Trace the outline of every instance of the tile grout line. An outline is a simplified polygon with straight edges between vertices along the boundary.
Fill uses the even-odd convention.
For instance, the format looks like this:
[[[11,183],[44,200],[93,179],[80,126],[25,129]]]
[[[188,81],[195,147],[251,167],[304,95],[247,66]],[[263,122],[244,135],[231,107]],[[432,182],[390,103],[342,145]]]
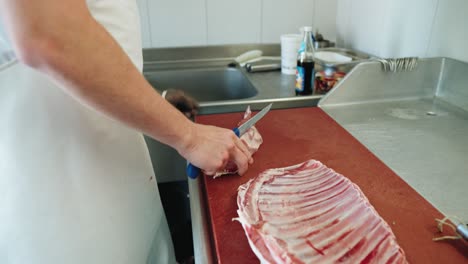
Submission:
[[[263,8],[264,0],[260,0],[260,30],[259,39],[259,43],[264,43],[263,32]]]
[[[317,0],[314,0],[312,6],[313,8],[312,13],[313,17],[312,21],[312,25],[311,25],[313,29],[314,30],[316,31],[317,30],[316,25],[316,12]]]
[[[345,27],[345,31],[343,39],[343,46],[347,48],[350,48],[349,45],[350,42],[349,37],[351,25],[351,21],[352,19],[350,13],[353,12],[353,8],[355,8],[352,1],[350,0],[347,1],[349,9],[351,12],[346,14],[346,19],[345,23],[346,23]],[[346,9],[346,6],[345,7]]]
[[[208,28],[209,28],[208,23],[208,0],[204,0],[205,8],[205,27],[206,31],[205,40],[206,41],[205,45],[209,45]]]
[[[432,41],[432,37],[434,33],[435,23],[439,7],[439,1],[441,0],[437,0],[436,6],[435,9],[433,16],[433,20],[432,21],[431,26],[428,43],[427,44],[425,52],[425,57],[428,57],[429,49]]]

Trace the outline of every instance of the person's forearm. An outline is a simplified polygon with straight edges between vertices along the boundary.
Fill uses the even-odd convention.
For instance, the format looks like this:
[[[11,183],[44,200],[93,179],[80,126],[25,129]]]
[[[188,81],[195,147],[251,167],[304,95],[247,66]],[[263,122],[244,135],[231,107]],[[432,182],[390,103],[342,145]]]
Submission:
[[[0,0],[0,9],[10,11],[0,13],[4,19],[14,43],[15,48],[21,60],[33,67],[51,76],[69,93],[76,97],[84,103],[151,136],[164,143],[172,146],[179,150],[187,144],[192,122],[168,103],[151,87],[114,39],[91,17],[84,0],[63,1],[59,0],[32,1],[24,0]]]

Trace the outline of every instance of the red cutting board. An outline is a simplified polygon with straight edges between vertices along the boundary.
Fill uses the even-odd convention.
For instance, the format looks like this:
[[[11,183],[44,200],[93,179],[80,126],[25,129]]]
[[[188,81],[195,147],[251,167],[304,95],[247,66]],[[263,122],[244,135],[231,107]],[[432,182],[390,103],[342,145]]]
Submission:
[[[263,137],[264,141],[258,152],[254,156],[254,162],[244,176],[232,175],[214,179],[207,176],[203,177],[211,231],[218,263],[260,263],[251,250],[241,224],[231,220],[237,216],[237,188],[266,169],[283,167],[299,163],[309,159],[315,159],[347,177],[359,186],[372,204],[393,230],[410,263],[468,263],[468,245],[461,241],[433,242],[432,239],[437,233],[435,218],[443,218],[442,214],[421,196],[335,121],[319,108],[312,107],[270,111],[256,126]],[[233,128],[242,117],[241,113],[199,116],[196,120],[198,123]]]

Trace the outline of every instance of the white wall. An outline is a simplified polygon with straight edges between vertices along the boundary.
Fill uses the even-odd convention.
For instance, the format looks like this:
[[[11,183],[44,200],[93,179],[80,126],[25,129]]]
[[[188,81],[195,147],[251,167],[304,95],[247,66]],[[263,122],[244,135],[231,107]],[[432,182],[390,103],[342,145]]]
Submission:
[[[441,56],[455,58],[463,61],[468,62],[468,1],[464,0],[451,0],[447,1],[439,0],[436,16],[434,20],[431,38],[428,47],[426,55],[432,57],[437,56]]]
[[[430,57],[443,56],[468,61],[468,49],[466,49],[468,38],[468,0],[414,0],[410,1],[398,0],[375,1],[371,0],[339,0],[337,8],[337,42],[339,46],[356,49],[383,57],[400,57],[407,56]]]
[[[335,41],[336,35],[336,20],[337,0],[240,0],[236,1],[224,0],[137,0],[140,9],[143,40],[143,47],[163,47],[196,46],[226,44],[257,43],[279,43],[281,33],[299,33],[299,26],[310,25],[317,29],[328,39]]]

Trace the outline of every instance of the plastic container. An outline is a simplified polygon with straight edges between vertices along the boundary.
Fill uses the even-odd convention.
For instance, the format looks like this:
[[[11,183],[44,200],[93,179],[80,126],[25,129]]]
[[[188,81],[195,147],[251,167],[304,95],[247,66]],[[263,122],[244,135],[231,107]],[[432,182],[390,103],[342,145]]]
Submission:
[[[324,94],[331,90],[353,67],[362,62],[367,61],[372,58],[374,58],[374,56],[359,51],[341,48],[325,48],[323,49],[318,49],[314,55],[315,67],[315,81],[314,86],[316,94]]]
[[[296,74],[297,66],[297,56],[300,46],[302,38],[300,34],[285,34],[281,36],[281,71],[283,74],[292,75]]]

